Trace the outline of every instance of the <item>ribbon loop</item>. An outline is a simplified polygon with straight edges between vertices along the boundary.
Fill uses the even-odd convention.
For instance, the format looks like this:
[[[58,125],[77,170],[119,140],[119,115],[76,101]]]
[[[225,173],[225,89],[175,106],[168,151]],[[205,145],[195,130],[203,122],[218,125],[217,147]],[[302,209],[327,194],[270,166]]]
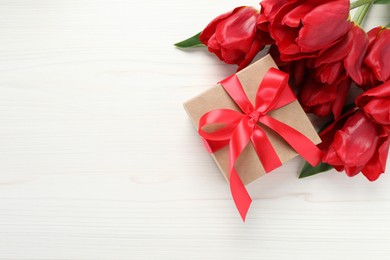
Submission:
[[[201,118],[199,122],[199,129],[198,131],[201,136],[207,140],[216,141],[229,140],[234,130],[240,121],[243,116],[240,112],[228,109],[217,109],[208,112],[204,114]],[[217,127],[219,125],[220,127],[212,132],[204,131],[203,127],[207,125],[213,125]]]
[[[285,73],[274,68],[271,68],[265,75],[259,86],[256,96],[255,107],[256,105],[257,110],[266,113],[286,105],[296,100],[296,98],[288,84],[289,75]]]
[[[273,68],[271,68],[266,74],[259,86],[256,96],[255,107],[249,100],[237,76],[233,75],[220,82],[222,86],[242,112],[228,109],[218,109],[207,112],[199,119],[199,133],[203,138],[210,153],[229,145],[229,166],[230,174],[229,179],[232,196],[239,212],[244,222],[248,210],[251,203],[251,199],[235,168],[235,163],[246,146],[251,142],[262,164],[264,169],[267,173],[278,167],[282,164],[276,152],[264,131],[256,122],[260,122],[269,127],[285,140],[296,151],[311,164],[315,165],[319,163],[322,155],[321,152],[311,140],[293,128],[267,115],[267,113],[286,105],[296,100],[296,98],[288,84],[288,74]],[[222,126],[211,132],[205,131],[204,127],[213,124],[221,124]]]

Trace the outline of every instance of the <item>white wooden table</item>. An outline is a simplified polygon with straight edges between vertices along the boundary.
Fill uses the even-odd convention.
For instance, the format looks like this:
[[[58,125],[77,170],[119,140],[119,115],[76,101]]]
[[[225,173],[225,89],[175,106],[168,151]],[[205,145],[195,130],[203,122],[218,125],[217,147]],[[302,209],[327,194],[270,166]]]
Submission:
[[[0,259],[59,259],[354,259],[390,259],[390,175],[386,174],[373,184],[360,175],[352,179],[333,171],[302,180],[296,178],[303,161],[296,158],[271,174],[248,186],[254,200],[246,222],[242,223],[231,199],[229,187],[203,146],[182,107],[182,103],[233,72],[236,68],[225,65],[202,49],[185,52],[174,48],[172,44],[198,32],[215,16],[238,5],[258,5],[257,1],[248,1],[106,0],[0,0]],[[390,8],[376,7],[370,13],[366,28],[388,23],[385,18]]]

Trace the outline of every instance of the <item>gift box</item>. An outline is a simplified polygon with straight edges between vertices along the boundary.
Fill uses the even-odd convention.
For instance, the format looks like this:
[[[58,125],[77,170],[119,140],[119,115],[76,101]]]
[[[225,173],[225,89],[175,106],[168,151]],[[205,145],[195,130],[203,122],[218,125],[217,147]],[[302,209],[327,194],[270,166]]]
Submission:
[[[233,197],[244,220],[251,201],[243,185],[251,182],[296,156],[298,151],[308,162],[314,165],[320,162],[321,153],[315,145],[321,142],[314,128],[288,85],[288,75],[278,70],[276,64],[268,54],[258,61],[224,80],[199,95],[184,103],[184,107],[196,128],[199,132],[208,150],[225,177],[229,181]]]

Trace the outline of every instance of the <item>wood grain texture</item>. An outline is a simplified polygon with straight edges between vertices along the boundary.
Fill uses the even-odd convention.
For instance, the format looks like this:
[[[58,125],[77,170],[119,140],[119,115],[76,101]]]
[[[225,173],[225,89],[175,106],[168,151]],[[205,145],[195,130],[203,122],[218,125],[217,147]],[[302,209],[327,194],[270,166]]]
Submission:
[[[329,259],[388,259],[390,252],[390,176],[386,174],[373,184],[361,176],[350,178],[341,173],[331,172],[301,180],[297,180],[297,173],[303,162],[297,157],[273,173],[248,186],[254,201],[245,224],[241,222],[231,199],[228,186],[209,155],[205,151],[181,104],[233,72],[236,68],[223,64],[201,48],[190,51],[180,51],[171,45],[201,30],[215,15],[241,4],[258,5],[257,1],[200,1],[59,0],[1,0],[0,8],[0,259],[39,259],[50,260],[81,259]],[[377,24],[387,24],[386,17],[390,10],[383,6],[373,8],[365,27],[370,28]]]

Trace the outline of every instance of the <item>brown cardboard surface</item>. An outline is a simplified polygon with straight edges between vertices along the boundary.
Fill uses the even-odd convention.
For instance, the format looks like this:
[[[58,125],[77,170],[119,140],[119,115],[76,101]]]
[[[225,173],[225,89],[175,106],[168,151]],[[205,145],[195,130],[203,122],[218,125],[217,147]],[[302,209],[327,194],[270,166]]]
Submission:
[[[184,103],[184,107],[197,130],[199,120],[203,114],[214,109],[227,108],[240,111],[233,101],[225,91],[221,85],[217,85]],[[271,112],[267,114],[294,128],[302,133],[316,144],[320,143],[321,141],[310,121],[297,100],[287,105]],[[272,67],[277,68],[272,58],[268,55],[238,73],[236,73],[248,97],[253,104],[258,87],[266,72]],[[235,167],[243,183],[247,184],[266,174],[251,143],[249,143],[240,156],[235,165]],[[297,154],[284,140],[271,130],[262,126],[283,164],[297,155]],[[228,146],[212,154],[212,156],[228,181],[229,176],[228,165]]]

